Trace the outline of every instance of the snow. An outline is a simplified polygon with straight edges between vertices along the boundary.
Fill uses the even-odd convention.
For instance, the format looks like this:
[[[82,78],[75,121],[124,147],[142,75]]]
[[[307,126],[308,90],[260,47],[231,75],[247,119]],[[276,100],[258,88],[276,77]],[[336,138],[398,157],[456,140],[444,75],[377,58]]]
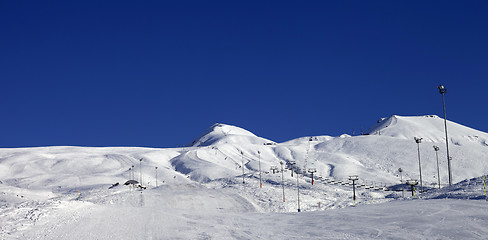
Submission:
[[[202,135],[192,142],[191,146],[195,146],[199,147],[226,143],[239,144],[258,144],[275,143],[271,141],[263,138],[258,137],[252,133],[244,129],[237,127],[229,125],[217,123],[205,131]]]
[[[415,137],[419,137],[423,138],[423,141],[434,142],[445,142],[445,131],[444,120],[435,115],[418,116],[408,117],[394,115],[388,118],[380,119],[377,124],[370,128],[366,133],[371,134],[387,136],[409,140],[411,140]],[[447,125],[450,142],[457,145],[472,144],[479,144],[483,146],[487,146],[488,134],[459,124],[449,121],[448,120]]]
[[[404,117],[394,115],[375,124],[365,136],[310,136],[279,143],[259,137],[239,127],[223,124],[215,124],[194,140],[189,147],[168,149],[113,147],[51,147],[0,149],[0,239],[293,239],[486,239],[488,214],[483,175],[488,171],[484,159],[487,155],[487,134],[452,122],[448,123],[454,182],[454,186],[447,186],[447,165],[444,146],[444,120],[435,116]],[[413,195],[400,180],[398,168],[404,169],[402,179],[419,179],[417,146],[412,137],[423,137],[425,141],[420,144],[424,193],[417,192]],[[433,144],[440,147],[439,155],[442,189],[437,184],[437,167]],[[358,175],[360,180],[355,182],[357,201],[352,201],[352,182],[348,180],[350,175]],[[122,184],[131,179],[141,181],[145,190]],[[282,173],[271,173],[270,167],[281,168],[280,161],[285,169],[282,186]],[[311,175],[304,170],[316,168],[314,185],[311,184]],[[287,169],[294,160],[299,174]],[[300,189],[300,213],[298,209],[297,175]]]

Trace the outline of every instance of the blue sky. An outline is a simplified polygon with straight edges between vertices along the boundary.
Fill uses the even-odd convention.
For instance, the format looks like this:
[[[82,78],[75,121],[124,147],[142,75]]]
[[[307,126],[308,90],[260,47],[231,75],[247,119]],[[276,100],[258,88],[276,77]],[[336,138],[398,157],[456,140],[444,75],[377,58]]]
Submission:
[[[263,137],[279,142],[310,135],[338,135],[366,130],[380,118],[392,115],[442,115],[442,99],[436,87],[443,83],[448,90],[446,97],[448,119],[479,130],[488,131],[488,114],[485,109],[488,69],[488,3],[482,1],[168,1],[1,1],[0,6],[0,133],[0,147],[50,146],[54,145],[175,147],[190,143],[195,137],[216,122],[239,126]]]

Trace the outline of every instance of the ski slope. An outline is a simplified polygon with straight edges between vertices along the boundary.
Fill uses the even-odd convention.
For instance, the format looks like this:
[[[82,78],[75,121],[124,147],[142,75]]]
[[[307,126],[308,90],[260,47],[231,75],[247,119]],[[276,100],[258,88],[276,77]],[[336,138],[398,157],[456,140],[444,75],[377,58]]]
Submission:
[[[453,198],[446,198],[447,191],[439,191],[424,199],[411,199],[392,201],[387,203],[362,205],[352,207],[322,211],[307,211],[299,213],[262,213],[246,200],[236,194],[230,194],[223,190],[210,190],[191,185],[180,185],[176,187],[161,187],[143,191],[122,191],[101,202],[93,199],[79,201],[65,200],[34,206],[27,216],[36,216],[33,222],[24,221],[20,228],[11,235],[4,234],[3,238],[40,239],[287,239],[299,237],[305,239],[486,239],[488,232],[486,225],[488,214],[486,197],[479,193],[480,185],[472,186],[465,191],[465,195],[458,195]],[[478,200],[467,200],[466,195],[473,196]],[[14,214],[21,215],[22,208],[16,208],[18,212]],[[462,187],[462,183],[453,187]]]
[[[488,170],[486,163],[488,134],[448,121],[448,126],[454,185],[447,187],[447,166],[445,147],[444,120],[435,116],[404,117],[393,115],[374,124],[365,136],[310,136],[279,143],[259,137],[245,129],[225,124],[214,124],[184,148],[73,147],[65,146],[32,148],[0,149],[0,239],[285,239],[299,237],[307,239],[392,239],[486,239],[488,229],[485,224],[488,217],[482,177]],[[424,141],[420,145],[424,193],[416,192],[414,198],[409,191],[389,191],[407,187],[400,182],[399,168],[403,168],[402,179],[419,179],[417,147],[413,137],[422,137]],[[438,189],[436,156],[432,145],[438,145],[442,189]],[[352,201],[351,175],[357,175],[356,201]],[[123,183],[131,179],[141,182],[146,189],[136,189]],[[309,169],[315,169],[313,186]],[[278,169],[274,174],[271,168]]]

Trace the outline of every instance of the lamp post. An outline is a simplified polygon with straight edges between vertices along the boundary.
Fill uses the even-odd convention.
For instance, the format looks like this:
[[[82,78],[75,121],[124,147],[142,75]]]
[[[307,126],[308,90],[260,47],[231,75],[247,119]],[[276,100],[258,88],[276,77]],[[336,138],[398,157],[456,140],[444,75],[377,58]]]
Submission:
[[[132,175],[132,168],[129,168],[129,176],[130,180],[133,180]],[[132,188],[132,187],[131,186],[131,188]]]
[[[355,188],[355,181],[357,181],[359,179],[357,175],[352,175],[354,176],[350,176],[349,179],[350,180],[353,182],[353,196],[354,206],[356,201]]]
[[[140,183],[141,187],[143,183],[142,180],[142,162],[143,158],[141,158],[140,161]]]
[[[398,170],[400,174],[401,182],[400,180],[401,184],[402,192],[402,197],[404,198],[405,197],[404,194],[404,190],[403,183],[402,174],[403,170],[404,169],[400,168]]]
[[[155,169],[156,183],[156,187],[158,187],[158,183],[157,172],[158,167],[156,165]]]
[[[437,146],[433,146],[434,149],[436,154],[437,167],[438,177],[438,185],[439,189],[441,188],[440,177],[439,163],[438,156],[439,147]]]
[[[422,175],[421,169],[421,165],[420,150],[419,145],[421,142],[422,138],[420,138],[414,137],[415,142],[416,141],[418,147],[418,151],[419,165],[419,169],[420,179],[421,191],[419,192],[423,192]]]
[[[447,90],[443,85],[439,85],[438,87],[439,91],[442,96],[443,103],[444,119],[445,130],[446,140],[447,159],[448,161],[448,172],[449,184],[451,187],[452,183],[452,177],[451,164],[449,152],[448,140],[447,121],[446,113],[445,100],[444,94],[448,91]]]
[[[399,182],[403,183],[402,176],[403,169],[401,168],[399,168],[398,171],[400,174],[401,181]]]
[[[258,151],[259,161],[259,174],[260,184],[260,188],[262,188],[262,179],[261,176],[262,178],[261,173],[261,168],[260,159],[261,159],[260,155],[260,151]]]
[[[132,169],[131,175],[131,179],[134,180],[135,180],[134,167],[136,166],[132,165],[131,169]]]

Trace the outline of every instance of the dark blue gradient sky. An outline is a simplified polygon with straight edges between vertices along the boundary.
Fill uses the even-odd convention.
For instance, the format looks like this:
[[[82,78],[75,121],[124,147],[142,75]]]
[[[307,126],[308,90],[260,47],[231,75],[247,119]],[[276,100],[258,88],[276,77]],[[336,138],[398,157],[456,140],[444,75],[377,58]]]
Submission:
[[[189,143],[204,130],[217,122],[239,126],[265,138],[280,142],[303,136],[352,134],[368,128],[380,118],[392,115],[442,115],[442,99],[436,87],[442,83],[447,87],[446,101],[448,119],[479,130],[488,131],[488,114],[485,109],[488,68],[488,2],[484,1],[132,1],[1,1],[0,9],[0,147],[49,146],[53,145],[174,147]]]

